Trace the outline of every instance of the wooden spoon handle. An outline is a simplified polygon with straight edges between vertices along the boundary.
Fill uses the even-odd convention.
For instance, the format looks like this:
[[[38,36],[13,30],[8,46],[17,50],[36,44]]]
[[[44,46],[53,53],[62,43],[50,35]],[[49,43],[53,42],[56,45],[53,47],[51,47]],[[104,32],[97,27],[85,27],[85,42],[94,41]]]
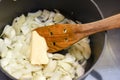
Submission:
[[[83,24],[82,25],[81,24],[80,25],[78,24],[78,27],[77,27],[78,29],[76,29],[76,32],[80,33],[80,34],[83,33],[84,34],[84,36],[87,36],[98,32],[101,32],[101,31],[110,30],[110,29],[120,28],[120,14],[119,14],[106,18],[102,20],[100,20],[95,22],[91,22],[91,23]],[[82,28],[80,28],[81,26]],[[78,27],[79,27],[79,28]]]

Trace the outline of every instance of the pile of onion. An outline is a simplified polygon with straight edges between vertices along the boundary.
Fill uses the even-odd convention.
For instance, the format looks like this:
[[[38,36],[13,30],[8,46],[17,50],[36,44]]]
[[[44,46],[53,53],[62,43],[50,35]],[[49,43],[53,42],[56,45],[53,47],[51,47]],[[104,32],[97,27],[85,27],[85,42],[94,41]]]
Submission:
[[[4,70],[17,79],[22,80],[72,80],[76,79],[84,74],[85,65],[91,54],[91,51],[89,43],[90,41],[87,37],[81,40],[77,43],[68,48],[68,53],[64,54],[57,53],[51,54],[48,53],[49,61],[49,63],[45,65],[32,65],[30,62],[30,49],[31,35],[31,31],[36,28],[39,27],[47,26],[48,25],[52,25],[58,23],[63,23],[61,24],[67,23],[76,24],[78,21],[75,22],[71,20],[66,18],[58,11],[57,10],[53,12],[54,11],[42,10],[44,11],[40,10],[34,13],[28,13],[28,15],[26,16],[22,14],[22,15],[14,19],[12,25],[6,25],[1,35],[0,40],[0,55],[1,59],[0,60],[0,64]]]

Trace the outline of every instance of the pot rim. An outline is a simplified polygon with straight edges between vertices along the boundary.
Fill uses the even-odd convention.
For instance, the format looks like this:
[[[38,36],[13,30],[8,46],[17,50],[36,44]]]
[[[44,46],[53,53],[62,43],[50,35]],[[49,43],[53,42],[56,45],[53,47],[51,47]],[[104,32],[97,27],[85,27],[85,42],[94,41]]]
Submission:
[[[95,67],[99,62],[102,56],[103,56],[103,52],[105,48],[105,46],[107,39],[107,35],[105,33],[105,36],[103,48],[101,53],[98,59],[88,71],[82,76],[77,79],[78,80],[84,80]],[[104,19],[105,18],[100,8],[97,3],[93,0],[90,0],[93,5],[95,6],[99,13],[101,17],[101,19]]]

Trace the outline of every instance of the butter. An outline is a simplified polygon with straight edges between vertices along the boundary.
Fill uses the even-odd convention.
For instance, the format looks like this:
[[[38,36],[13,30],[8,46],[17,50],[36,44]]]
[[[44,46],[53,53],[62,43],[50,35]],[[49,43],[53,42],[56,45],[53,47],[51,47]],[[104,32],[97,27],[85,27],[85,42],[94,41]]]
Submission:
[[[31,47],[31,54],[30,61],[31,59],[31,64],[39,65],[44,64],[48,64],[49,60],[47,53],[48,47],[44,38],[41,36],[35,31],[33,31],[32,34]]]

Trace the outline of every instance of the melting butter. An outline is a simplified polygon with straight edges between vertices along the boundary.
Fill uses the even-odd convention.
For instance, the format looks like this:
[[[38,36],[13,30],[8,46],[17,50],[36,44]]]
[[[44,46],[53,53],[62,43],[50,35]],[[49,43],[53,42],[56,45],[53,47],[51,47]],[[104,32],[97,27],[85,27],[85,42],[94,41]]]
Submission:
[[[31,47],[31,54],[30,61],[31,59],[31,64],[39,65],[44,64],[48,64],[49,60],[47,53],[48,47],[46,42],[44,38],[41,36],[35,31],[33,31],[32,34]]]

